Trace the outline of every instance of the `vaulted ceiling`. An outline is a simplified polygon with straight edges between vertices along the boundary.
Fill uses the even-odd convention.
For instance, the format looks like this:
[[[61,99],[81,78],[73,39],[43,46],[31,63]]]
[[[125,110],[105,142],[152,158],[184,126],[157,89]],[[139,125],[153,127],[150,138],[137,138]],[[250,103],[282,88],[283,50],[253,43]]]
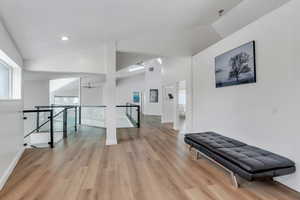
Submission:
[[[206,48],[210,45],[218,41],[224,36],[249,23],[257,18],[287,2],[289,0],[264,0],[265,3],[259,4],[260,0],[152,0],[148,1],[138,0],[92,0],[86,1],[64,0],[50,0],[46,1],[36,0],[0,0],[0,11],[1,17],[12,37],[15,41],[24,59],[38,63],[43,63],[47,62],[51,65],[71,65],[78,61],[83,65],[94,65],[102,62],[99,55],[103,52],[100,46],[110,41],[117,41],[117,47],[119,51],[127,52],[144,53],[152,55],[175,56],[181,56],[192,55]],[[225,15],[221,18],[217,15],[220,9],[225,9]],[[59,39],[64,35],[70,37],[70,41],[64,42]],[[61,63],[64,59],[74,62]],[[231,27],[224,29],[227,25]],[[42,60],[46,62],[38,62]]]
[[[20,49],[22,54],[25,59],[35,59],[41,57],[47,57],[53,54],[64,54],[69,51],[75,52],[84,49],[92,48],[96,45],[102,44],[108,41],[118,41],[134,39],[140,36],[151,33],[157,35],[164,34],[164,30],[182,30],[211,24],[218,19],[218,10],[221,9],[229,10],[238,4],[242,0],[228,0],[224,1],[216,0],[152,0],[148,1],[138,0],[93,0],[85,1],[63,0],[50,0],[46,1],[36,0],[28,0],[24,1],[16,0],[0,0],[0,12],[4,20],[9,31],[12,35]],[[62,43],[59,38],[63,35],[67,35],[71,38],[68,44]]]

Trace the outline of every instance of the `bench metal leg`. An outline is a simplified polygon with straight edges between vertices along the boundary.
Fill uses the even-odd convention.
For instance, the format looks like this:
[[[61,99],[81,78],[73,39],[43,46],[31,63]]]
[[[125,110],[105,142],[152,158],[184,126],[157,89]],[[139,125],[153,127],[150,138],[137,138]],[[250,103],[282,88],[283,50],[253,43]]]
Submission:
[[[235,174],[232,172],[230,172],[230,174],[232,181],[233,185],[235,188],[239,188],[240,186],[239,179],[236,174]]]
[[[199,152],[201,151],[196,150],[195,156],[195,160],[201,159],[203,157],[211,161],[227,171],[228,172],[229,172],[231,177],[232,183],[235,188],[239,188],[240,186],[240,179],[239,179],[240,177],[236,174],[224,166],[208,156],[203,153]]]
[[[195,155],[194,159],[197,160],[201,159],[202,157],[200,152],[198,151],[196,151],[194,155]]]

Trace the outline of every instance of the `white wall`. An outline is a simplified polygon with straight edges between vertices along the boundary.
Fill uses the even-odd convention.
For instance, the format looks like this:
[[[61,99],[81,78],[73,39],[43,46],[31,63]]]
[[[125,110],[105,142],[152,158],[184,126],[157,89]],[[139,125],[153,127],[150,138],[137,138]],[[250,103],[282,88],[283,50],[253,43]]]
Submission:
[[[40,57],[36,57],[35,59],[25,60],[24,65],[26,70],[35,71],[58,72],[94,73],[106,73],[105,62],[105,45],[98,45],[96,48],[89,46],[87,48],[77,49],[76,47],[67,45],[63,45],[62,49],[67,48],[71,48],[66,53],[56,52],[56,50],[51,53],[44,55]]]
[[[66,96],[75,97],[79,97],[80,81],[80,79],[78,78],[67,78],[65,79],[61,79],[51,80],[50,83],[50,104],[54,104],[55,102],[54,103],[55,96]],[[71,82],[65,83],[62,87],[55,90],[53,89],[56,84],[59,84],[69,80]]]
[[[194,131],[215,131],[227,136],[235,138],[256,146],[263,148],[290,158],[296,162],[298,170],[295,174],[279,178],[278,180],[283,183],[296,190],[300,191],[300,156],[299,142],[300,140],[299,128],[300,98],[299,58],[300,54],[300,42],[299,38],[300,32],[299,21],[300,15],[299,11],[300,5],[300,0],[294,0],[244,28],[213,46],[193,57],[193,105]],[[256,40],[257,66],[257,83],[252,84],[219,88],[215,88],[215,71],[214,57],[252,40]]]
[[[49,105],[49,80],[24,80],[23,85],[23,89],[24,93],[23,97],[24,101],[24,109],[26,109],[30,110],[35,109],[35,106],[45,106]],[[33,114],[26,114],[27,118],[24,122],[24,135],[26,135],[30,132],[36,128],[36,115],[35,113]]]
[[[163,87],[172,85],[174,88],[174,93],[178,90],[178,82],[186,80],[186,91],[187,95],[186,104],[186,130],[188,133],[192,128],[192,76],[191,78],[192,70],[192,61],[191,57],[168,57],[162,59],[162,83]],[[163,108],[163,118],[162,116],[163,121],[170,121],[170,115],[173,115],[173,121],[176,127],[176,121],[175,121],[178,117],[178,107],[174,106],[174,109],[172,110],[168,104],[167,106]],[[175,106],[177,103],[177,94],[175,94],[174,98]],[[169,110],[167,107],[169,106]]]
[[[27,109],[34,109],[34,106],[45,106],[49,105],[49,80],[26,80],[23,82],[24,88],[24,108]]]
[[[145,74],[144,74],[135,75],[135,76],[119,79],[117,82],[117,93],[116,91],[117,97],[117,104],[120,105],[126,105],[127,102],[132,103],[133,103],[133,92],[140,92],[145,91]]]
[[[81,88],[81,104],[84,105],[103,105],[103,87],[98,87],[96,88],[91,88],[89,89],[85,88]]]
[[[25,75],[24,86],[24,109],[35,109],[35,106],[48,106],[54,102],[50,102],[50,82],[49,77],[37,77],[36,76],[37,80],[27,80],[25,79],[36,78],[28,76],[28,71]],[[24,135],[26,135],[37,128],[36,125],[36,113],[26,114],[27,118],[24,122]],[[28,144],[33,144],[31,145],[45,143],[49,141],[49,135],[41,134],[37,134],[39,135],[34,134],[34,135],[26,138],[25,141]],[[54,132],[54,143],[55,143],[63,139],[63,132]],[[39,116],[40,124],[48,120],[49,113],[40,113]],[[56,91],[59,96],[59,92],[63,92],[60,94],[65,94],[62,89],[67,89],[67,92],[69,92],[67,88],[64,87],[60,90]],[[46,130],[50,128],[49,123],[41,129]],[[53,101],[53,95],[52,98]]]
[[[162,87],[161,82],[162,84],[161,77],[161,66],[155,58],[144,63],[146,68],[144,73],[137,74],[133,73],[129,73],[126,77],[119,78],[117,82],[117,104],[123,105],[129,102],[133,103],[132,96],[132,92],[144,92],[144,104],[142,110],[144,115],[152,115],[161,116],[162,112]],[[150,89],[159,89],[159,103],[150,103],[149,99],[150,93]],[[154,71],[152,72],[148,71],[149,67],[153,67]]]
[[[51,103],[49,99],[50,97],[49,90],[50,92],[49,83],[50,80],[43,80],[37,79],[39,80],[24,80],[24,108],[28,109],[32,109],[37,105],[49,105],[53,102],[54,95],[61,96],[79,96],[79,79],[72,82],[52,93],[51,98]],[[100,77],[96,76],[86,76],[81,80],[85,81],[81,84],[87,86],[87,81],[91,81],[92,85],[97,87],[93,88],[81,88],[81,105],[103,105],[103,86],[98,84],[104,81]],[[51,80],[54,81],[56,80]]]
[[[145,76],[145,91],[144,114],[148,115],[152,115],[161,116],[162,114],[162,83],[161,70],[162,66],[158,63],[156,59],[144,63],[147,67],[146,73]],[[150,89],[158,89],[159,93],[159,102],[157,103],[150,103],[149,96],[150,98]],[[152,72],[151,72],[147,69],[150,67],[154,67],[154,71]]]
[[[80,82],[81,86],[80,90],[80,100],[82,105],[103,105],[103,87],[105,80],[103,80],[103,77],[97,76],[84,76],[86,77],[82,77]],[[89,86],[89,83],[92,88],[88,88],[85,86]]]
[[[167,58],[166,56],[166,58],[162,58],[162,85],[168,85],[173,84],[180,81],[190,79],[191,71],[191,57],[171,57]]]
[[[156,57],[158,57],[157,56],[146,54],[137,53],[127,52],[117,52],[117,64],[116,62],[117,67],[117,71],[118,71],[129,66],[137,64],[137,63],[152,59]]]
[[[23,109],[23,100],[14,100],[12,101],[0,101],[0,139],[1,137],[0,144],[0,189],[2,188],[14,166],[23,148],[23,121],[21,112]],[[14,44],[9,35],[0,21],[0,49],[9,57],[16,63],[21,67],[23,66],[22,58]]]
[[[162,98],[162,117],[161,122],[164,123],[172,123],[174,122],[175,110],[175,99],[170,99],[168,95],[168,94],[172,94],[174,98],[175,97],[176,93],[176,83],[175,85],[171,85],[163,86],[162,88],[163,92],[162,93],[163,97]]]
[[[174,114],[174,109],[171,109],[173,103],[165,102],[167,105],[163,105],[164,95],[163,86],[175,86],[179,81],[186,80],[188,85],[189,98],[191,95],[191,57],[184,57],[180,58],[162,58],[162,64],[159,63],[157,59],[153,59],[145,62],[146,68],[145,73],[133,75],[128,77],[119,79],[117,82],[117,104],[121,105],[127,102],[132,102],[132,93],[136,91],[136,92],[140,92],[144,91],[145,97],[143,113],[147,115],[153,115],[162,116],[162,122],[171,122]],[[159,103],[150,103],[149,98],[150,94],[149,93],[150,89],[159,89]],[[152,72],[149,71],[149,67],[154,67],[154,71]],[[191,99],[188,100],[190,107],[191,105]]]

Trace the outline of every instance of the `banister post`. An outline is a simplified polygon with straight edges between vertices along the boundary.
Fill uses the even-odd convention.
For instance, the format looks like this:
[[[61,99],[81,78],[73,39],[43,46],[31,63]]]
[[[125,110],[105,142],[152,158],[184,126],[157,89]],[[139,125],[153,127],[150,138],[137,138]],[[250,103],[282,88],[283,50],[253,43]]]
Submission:
[[[77,106],[75,106],[75,132],[77,132]]]
[[[39,116],[40,116],[39,112],[38,111],[37,113],[36,121],[37,119],[36,123],[36,127],[38,133],[39,131]],[[39,107],[37,107],[37,110],[39,111]]]
[[[79,109],[79,125],[81,125],[82,121],[81,123],[82,117],[82,106],[80,104]]]
[[[67,138],[67,108],[64,108],[63,115],[63,137],[66,138]]]
[[[138,119],[137,124],[137,128],[140,128],[140,107],[138,104],[137,110],[138,114],[137,112],[138,117],[137,121]]]
[[[50,147],[53,148],[54,148],[54,138],[53,123],[53,110],[51,110],[50,113]]]

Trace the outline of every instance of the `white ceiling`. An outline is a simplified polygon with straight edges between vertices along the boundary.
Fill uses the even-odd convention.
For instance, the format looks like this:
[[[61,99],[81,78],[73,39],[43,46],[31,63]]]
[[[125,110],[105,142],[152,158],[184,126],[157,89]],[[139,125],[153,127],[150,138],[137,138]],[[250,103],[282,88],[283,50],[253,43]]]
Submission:
[[[225,37],[231,34],[247,25],[268,13],[272,11],[286,3],[290,1],[291,0],[243,0],[240,4],[227,13],[221,18],[212,24],[213,27],[221,37]]]
[[[193,55],[221,39],[223,35],[221,27],[227,26],[234,27],[229,30],[236,30],[275,8],[288,0],[264,0],[264,7],[254,3],[245,13],[235,9],[245,9],[239,4],[250,0],[154,0],[147,1],[139,0],[91,0],[87,1],[65,0],[0,0],[0,11],[1,17],[20,50],[23,57],[34,69],[38,65],[45,67],[47,71],[58,70],[62,71],[66,65],[73,67],[75,72],[81,72],[82,67],[86,68],[85,72],[91,72],[98,66],[103,64],[103,50],[101,46],[110,41],[117,41],[117,51],[167,56],[178,56]],[[239,14],[229,20],[219,21],[223,19],[217,15],[219,9],[225,9],[226,13],[224,17],[230,16],[231,10]],[[63,35],[70,36],[70,41],[64,42],[59,39]]]
[[[242,0],[228,0],[224,1],[216,0],[154,0],[147,1],[139,0],[93,0],[85,1],[63,0],[50,0],[46,1],[36,0],[0,0],[0,11],[7,27],[18,45],[24,58],[27,59],[34,59],[55,54],[66,54],[65,52],[74,52],[101,44],[107,41],[117,41],[126,40],[150,33],[150,32],[159,35],[165,30],[176,29],[188,29],[198,26],[210,25],[219,18],[217,14],[219,9],[229,10],[238,4]],[[61,35],[68,35],[71,39],[67,44],[60,41]]]
[[[123,40],[118,43],[118,50],[122,51],[133,52],[139,52],[147,54],[153,54],[167,56],[190,56],[195,54],[206,48],[211,45],[220,40],[221,38],[213,28],[209,25],[205,26],[200,26],[182,30],[183,29],[179,29],[167,30],[161,31],[157,34],[150,33],[142,35],[133,39]]]

